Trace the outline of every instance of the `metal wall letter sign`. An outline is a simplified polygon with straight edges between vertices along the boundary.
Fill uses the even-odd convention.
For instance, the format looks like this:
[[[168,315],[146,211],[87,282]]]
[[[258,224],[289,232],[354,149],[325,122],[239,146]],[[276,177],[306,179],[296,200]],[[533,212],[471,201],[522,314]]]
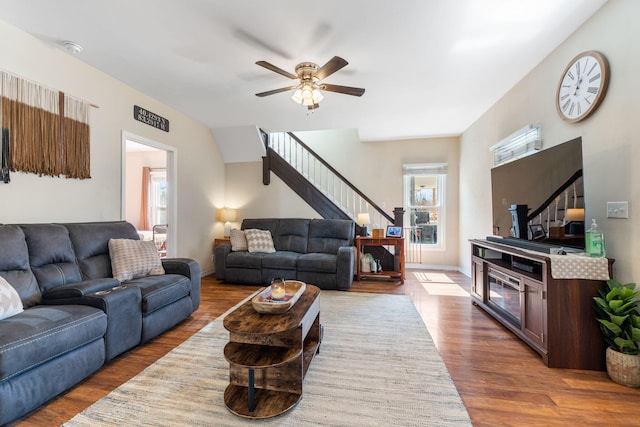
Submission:
[[[166,132],[169,132],[169,120],[145,109],[136,105],[134,105],[133,115],[134,119]]]

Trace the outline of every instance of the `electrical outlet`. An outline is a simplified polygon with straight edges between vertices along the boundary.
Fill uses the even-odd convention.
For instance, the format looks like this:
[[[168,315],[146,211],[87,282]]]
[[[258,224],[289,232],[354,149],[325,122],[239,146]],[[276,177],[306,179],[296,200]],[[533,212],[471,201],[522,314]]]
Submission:
[[[628,202],[607,202],[607,218],[628,218]]]

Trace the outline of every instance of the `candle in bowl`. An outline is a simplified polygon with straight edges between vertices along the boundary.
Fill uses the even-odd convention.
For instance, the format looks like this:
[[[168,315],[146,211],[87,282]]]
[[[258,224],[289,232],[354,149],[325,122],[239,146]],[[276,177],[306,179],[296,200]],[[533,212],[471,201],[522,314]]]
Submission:
[[[284,279],[274,279],[271,283],[271,295],[273,299],[275,299],[280,300],[284,298],[286,294],[285,283]]]

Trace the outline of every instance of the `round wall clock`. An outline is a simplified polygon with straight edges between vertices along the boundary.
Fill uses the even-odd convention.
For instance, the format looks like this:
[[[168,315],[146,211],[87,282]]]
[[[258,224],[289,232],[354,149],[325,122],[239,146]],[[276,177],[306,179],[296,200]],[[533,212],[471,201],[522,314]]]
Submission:
[[[569,64],[564,71],[557,89],[556,98],[556,107],[559,114],[564,120],[573,123],[581,121],[594,112],[605,97],[609,79],[609,67],[606,58],[601,54],[595,51],[586,51],[576,56]]]

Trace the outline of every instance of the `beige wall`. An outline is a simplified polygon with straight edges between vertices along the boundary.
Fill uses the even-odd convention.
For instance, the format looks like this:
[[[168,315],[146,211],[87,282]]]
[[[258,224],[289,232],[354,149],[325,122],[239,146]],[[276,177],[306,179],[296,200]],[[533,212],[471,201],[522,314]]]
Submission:
[[[222,225],[215,222],[213,214],[216,206],[222,206],[224,199],[224,164],[209,129],[163,104],[88,66],[56,47],[44,43],[28,34],[0,21],[0,45],[2,69],[51,88],[60,90],[99,106],[91,109],[90,123],[91,131],[91,180],[70,180],[62,178],[39,177],[32,174],[12,173],[10,185],[1,184],[2,208],[0,223],[59,222],[113,220],[121,220],[122,132],[126,131],[176,148],[177,162],[177,255],[197,259],[203,271],[212,270],[211,243],[213,236],[222,234]],[[171,130],[168,134],[133,120],[133,104],[142,106],[170,120]]]
[[[448,163],[446,214],[447,218],[447,242],[444,251],[424,251],[423,264],[447,267],[458,266],[458,169],[459,147],[458,138],[442,138],[365,142],[360,142],[355,130],[333,130],[313,132],[295,132],[301,139],[352,183],[393,216],[393,208],[403,206],[402,165],[406,163]],[[270,186],[262,186],[262,162],[230,164],[226,164],[226,198],[228,206],[240,208],[240,218],[257,217],[303,217],[318,218],[318,214],[310,208],[278,178],[272,174]]]
[[[640,3],[633,0],[615,0],[608,3],[564,43],[551,54],[461,136],[460,187],[460,265],[465,273],[470,273],[470,252],[468,238],[483,238],[492,233],[490,181],[491,156],[488,148],[513,131],[528,123],[541,122],[544,146],[552,146],[582,136],[583,146],[586,217],[588,223],[595,217],[605,235],[608,256],[616,259],[613,272],[617,278],[624,281],[640,280],[640,224],[637,211],[640,200],[640,170],[637,166],[640,161],[640,145],[634,128],[640,115],[640,81],[637,76],[640,63],[637,48],[640,44],[640,27],[636,22],[640,12]],[[557,114],[554,103],[557,84],[565,67],[574,56],[585,50],[598,50],[607,57],[611,68],[611,78],[606,98],[594,115],[577,124],[565,123]],[[606,201],[629,201],[630,219],[606,219]]]

